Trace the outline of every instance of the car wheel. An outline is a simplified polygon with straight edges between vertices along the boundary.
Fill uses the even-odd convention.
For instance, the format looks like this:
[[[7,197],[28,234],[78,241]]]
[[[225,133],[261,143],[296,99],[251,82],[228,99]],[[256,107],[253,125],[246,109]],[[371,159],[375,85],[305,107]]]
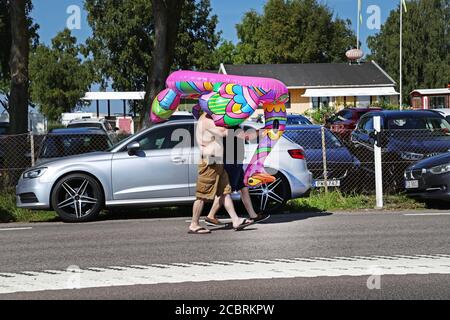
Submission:
[[[276,179],[273,183],[261,185],[261,186],[253,188],[249,188],[250,196],[252,200],[253,206],[256,212],[275,213],[280,211],[285,205],[288,199],[289,193],[289,184],[286,179],[282,174],[279,173],[275,175]]]
[[[84,174],[72,174],[63,178],[57,182],[53,190],[51,200],[53,208],[64,222],[82,222],[91,221],[97,218],[103,206],[104,200],[104,196],[101,187],[97,181],[88,175]]]

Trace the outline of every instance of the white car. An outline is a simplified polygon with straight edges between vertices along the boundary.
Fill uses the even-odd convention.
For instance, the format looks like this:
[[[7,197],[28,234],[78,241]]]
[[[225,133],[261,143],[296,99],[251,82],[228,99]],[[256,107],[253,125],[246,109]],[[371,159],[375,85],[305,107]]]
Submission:
[[[94,128],[99,128],[105,131],[113,143],[117,143],[118,141],[118,137],[117,132],[118,128],[113,128],[109,122],[105,119],[89,118],[84,118],[86,119],[81,119],[71,120],[67,126],[67,128],[85,128],[89,127]]]
[[[446,109],[433,109],[432,111],[438,112],[440,114],[444,117],[446,118],[447,122],[449,122],[450,124],[450,109],[448,108],[444,108]]]
[[[16,190],[18,207],[33,209],[54,209],[64,221],[80,222],[95,219],[102,208],[141,206],[171,206],[179,204],[189,204],[195,201],[196,184],[198,172],[199,149],[196,145],[194,137],[195,127],[195,120],[179,120],[155,125],[132,136],[105,152],[98,152],[69,157],[41,164],[24,172],[18,183]],[[307,167],[303,148],[286,137],[282,137],[265,161],[268,171],[275,174],[276,179],[273,183],[250,189],[251,197],[258,211],[279,212],[288,199],[307,196],[311,188],[312,175]],[[249,162],[257,147],[256,141],[248,141],[245,147],[245,163]],[[244,129],[260,129],[261,125],[248,122],[244,125]],[[233,200],[239,200],[239,194],[234,193]]]

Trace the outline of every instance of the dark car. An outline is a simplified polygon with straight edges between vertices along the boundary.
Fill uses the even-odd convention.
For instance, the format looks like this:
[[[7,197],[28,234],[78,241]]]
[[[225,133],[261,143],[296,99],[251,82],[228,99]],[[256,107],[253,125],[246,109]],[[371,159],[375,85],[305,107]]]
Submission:
[[[328,186],[337,187],[342,187],[347,190],[351,185],[349,178],[352,174],[358,170],[360,166],[360,162],[330,130],[324,128],[326,156]],[[315,187],[323,187],[325,184],[322,139],[322,133],[321,126],[313,125],[304,125],[302,126],[287,126],[284,136],[290,139],[304,148],[307,162],[308,168],[312,173],[315,181],[314,184]]]
[[[418,162],[408,168],[405,172],[405,186],[408,196],[429,202],[431,200],[442,200],[450,202],[450,152],[444,154],[429,158]]]
[[[0,135],[6,135],[8,133],[9,127],[9,123],[7,122],[0,122]]]
[[[49,132],[42,142],[38,156],[38,163],[47,160],[81,154],[99,151],[104,151],[112,147],[113,144],[110,138],[103,129],[96,128],[67,128],[63,129],[55,129]]]
[[[309,119],[302,115],[294,114],[290,114],[288,115],[287,116],[287,126],[304,125],[312,125],[312,123]]]
[[[368,113],[361,118],[356,128],[352,133],[351,138],[354,154],[364,163],[368,165],[362,167],[373,172],[373,161],[374,153],[373,148],[375,140],[374,133],[374,116],[381,116],[381,121],[382,133],[380,137],[380,141],[382,149],[383,169],[383,176],[388,187],[397,190],[403,187],[403,176],[404,170],[412,164],[423,159],[439,154],[445,153],[450,150],[450,125],[445,118],[434,112],[430,111],[380,111]]]
[[[351,135],[351,131],[355,129],[358,122],[363,115],[369,112],[374,111],[381,111],[381,108],[347,108],[340,111],[330,118],[326,120],[326,127],[328,128],[345,142],[349,141]]]

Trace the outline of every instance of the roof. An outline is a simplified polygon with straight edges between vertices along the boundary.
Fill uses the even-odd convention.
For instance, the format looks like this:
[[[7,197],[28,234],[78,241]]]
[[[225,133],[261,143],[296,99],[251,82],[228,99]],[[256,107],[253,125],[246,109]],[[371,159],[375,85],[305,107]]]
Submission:
[[[70,120],[69,124],[80,123],[101,123],[106,121],[106,119],[90,118],[83,118],[81,119],[76,119]]]
[[[415,118],[430,117],[430,116],[434,117],[438,117],[441,116],[437,113],[430,110],[407,110],[403,111],[387,110],[382,110],[380,111],[373,111],[369,113],[365,114],[368,115],[368,114],[375,115],[383,115],[384,117],[391,118],[403,118],[401,117]]]
[[[144,100],[145,94],[145,92],[141,91],[137,92],[87,92],[83,98],[80,100]]]
[[[374,62],[360,63],[362,64],[334,63],[287,64],[261,64],[257,65],[253,64],[245,65],[224,65],[221,71],[230,74],[246,76],[266,77],[278,79],[283,82],[290,88],[325,87],[356,87],[379,86],[394,86],[395,82],[389,75]]]
[[[411,94],[414,93],[418,93],[422,95],[448,94],[450,94],[450,88],[442,88],[437,89],[418,89],[411,92]]]
[[[106,134],[103,129],[98,128],[84,127],[82,128],[64,128],[54,129],[49,132],[50,134],[59,135],[68,135],[87,134],[93,134],[106,135]]]
[[[394,96],[399,94],[393,86],[379,86],[375,87],[368,87],[336,88],[307,89],[305,93],[301,96],[306,97],[328,97],[363,96]]]

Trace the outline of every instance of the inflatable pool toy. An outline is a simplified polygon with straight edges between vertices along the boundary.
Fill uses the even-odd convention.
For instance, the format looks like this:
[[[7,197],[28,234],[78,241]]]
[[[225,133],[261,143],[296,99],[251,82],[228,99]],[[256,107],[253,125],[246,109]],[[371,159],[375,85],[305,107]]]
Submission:
[[[238,126],[251,117],[260,105],[264,111],[265,125],[261,139],[255,152],[245,171],[244,181],[245,185],[253,187],[273,182],[276,178],[266,172],[264,168],[264,161],[284,132],[287,120],[285,103],[289,100],[288,89],[280,80],[267,78],[238,76],[189,71],[176,71],[169,76],[166,82],[166,88],[157,95],[152,104],[150,116],[153,123],[166,122],[177,109],[182,98],[198,100],[198,104],[192,109],[195,116],[201,110],[211,116],[217,126],[228,128]]]

